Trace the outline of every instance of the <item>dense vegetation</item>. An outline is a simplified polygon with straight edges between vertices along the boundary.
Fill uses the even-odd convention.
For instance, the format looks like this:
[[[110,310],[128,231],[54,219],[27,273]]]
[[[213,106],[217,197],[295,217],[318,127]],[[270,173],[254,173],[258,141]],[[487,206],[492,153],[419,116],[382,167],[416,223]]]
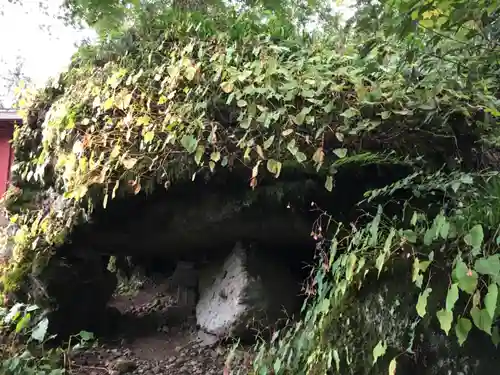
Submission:
[[[342,26],[323,3],[249,2],[234,8],[218,2],[188,3],[88,1],[66,1],[72,19],[98,25],[103,38],[96,45],[81,46],[69,69],[50,87],[19,101],[26,123],[15,130],[15,180],[7,196],[11,217],[20,227],[16,235],[13,261],[3,270],[6,291],[20,289],[26,276],[44,265],[56,245],[61,244],[74,226],[85,221],[94,206],[105,206],[117,195],[135,194],[195,177],[201,172],[224,168],[247,169],[250,187],[258,189],[261,176],[279,177],[290,168],[303,168],[321,175],[327,190],[334,190],[336,172],[348,164],[382,163],[403,164],[414,169],[414,173],[390,186],[366,194],[367,203],[407,191],[404,211],[386,216],[382,205],[358,224],[315,228],[315,236],[323,244],[316,271],[311,278],[302,320],[256,348],[255,373],[325,374],[328,368],[334,373],[369,373],[371,365],[381,373],[396,373],[399,355],[408,349],[394,345],[391,330],[358,335],[346,311],[347,302],[370,280],[372,289],[377,278],[402,267],[407,270],[401,277],[413,282],[419,298],[413,308],[422,319],[413,326],[434,320],[451,339],[463,344],[472,329],[486,332],[496,346],[500,341],[498,328],[500,268],[500,224],[498,197],[500,193],[498,139],[500,64],[498,1],[387,0],[377,3],[359,2],[354,18]],[[33,204],[34,192],[51,187],[71,201],[63,212]],[[434,210],[413,209],[413,200],[422,198],[433,203]],[[306,31],[307,20],[319,19],[316,30]],[[430,303],[434,292],[438,302]]]

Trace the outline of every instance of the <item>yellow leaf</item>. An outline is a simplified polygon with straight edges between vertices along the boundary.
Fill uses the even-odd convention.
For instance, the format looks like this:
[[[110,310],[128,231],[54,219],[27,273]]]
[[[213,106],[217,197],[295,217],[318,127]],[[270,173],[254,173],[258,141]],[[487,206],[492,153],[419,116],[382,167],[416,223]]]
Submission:
[[[192,66],[190,66],[186,69],[185,73],[185,77],[190,81],[192,81],[194,78],[196,74],[196,68]]]
[[[389,369],[389,375],[395,375],[396,373],[396,369],[397,365],[396,358],[395,358],[390,362]]]
[[[212,161],[217,162],[220,160],[221,154],[219,151],[216,151],[212,152],[210,157]]]
[[[122,162],[125,168],[128,169],[132,169],[135,165],[137,163],[137,159],[133,158],[128,158],[130,159],[124,159]]]
[[[256,145],[256,149],[257,153],[261,159],[265,159],[265,157],[261,146],[260,145]]]
[[[267,162],[267,167],[268,171],[275,175],[276,179],[277,178],[279,177],[282,165],[281,162],[278,161],[273,159],[269,159]]]
[[[233,83],[229,82],[222,82],[220,86],[222,90],[226,93],[231,93],[233,91],[234,87]]]
[[[324,157],[324,152],[322,147],[319,147],[315,152],[313,156],[313,159],[316,163],[321,164],[323,163]]]

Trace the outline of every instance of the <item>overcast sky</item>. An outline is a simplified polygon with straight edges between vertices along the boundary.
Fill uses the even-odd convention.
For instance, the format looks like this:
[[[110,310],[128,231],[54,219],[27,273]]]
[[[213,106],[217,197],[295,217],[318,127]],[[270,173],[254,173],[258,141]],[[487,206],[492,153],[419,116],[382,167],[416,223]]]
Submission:
[[[44,84],[49,77],[56,75],[64,69],[68,64],[72,55],[76,49],[75,44],[87,36],[93,35],[89,30],[81,32],[65,26],[63,22],[54,17],[60,7],[62,0],[51,0],[46,2],[51,8],[45,12],[38,7],[39,0],[22,0],[22,5],[11,4],[5,0],[0,0],[2,13],[0,17],[0,76],[4,74],[15,67],[16,57],[20,56],[25,60],[24,71],[38,85]],[[4,82],[0,82],[1,87]]]

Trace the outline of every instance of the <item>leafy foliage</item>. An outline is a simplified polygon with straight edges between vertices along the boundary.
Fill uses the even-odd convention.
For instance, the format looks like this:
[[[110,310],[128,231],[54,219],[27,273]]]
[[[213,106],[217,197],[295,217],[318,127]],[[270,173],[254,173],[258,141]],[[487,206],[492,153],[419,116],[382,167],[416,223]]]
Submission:
[[[52,338],[48,336],[48,319],[38,306],[18,303],[9,308],[1,308],[0,313],[1,322],[0,329],[2,336],[11,335],[11,342],[9,346],[0,345],[0,368],[5,375],[62,375],[66,373],[65,368],[71,353],[89,345],[93,339],[93,334],[83,331],[70,338],[67,349],[54,349],[44,350],[42,345]]]
[[[11,263],[4,277],[10,287],[18,285],[33,264],[42,264],[75,226],[86,220],[95,205],[105,206],[119,194],[136,194],[226,168],[247,171],[250,188],[257,188],[262,178],[278,178],[295,168],[321,175],[329,192],[335,188],[335,175],[344,165],[361,162],[404,163],[415,168],[415,173],[384,188],[367,193],[365,202],[377,210],[355,224],[315,228],[314,237],[320,241],[317,266],[311,277],[301,322],[274,334],[271,343],[258,346],[254,369],[256,373],[324,374],[329,368],[343,374],[367,372],[371,365],[394,374],[398,365],[398,354],[406,350],[387,332],[368,332],[361,338],[348,329],[340,333],[334,327],[351,327],[347,309],[369,280],[378,280],[390,271],[408,266],[403,276],[416,287],[412,316],[400,324],[416,333],[419,321],[436,321],[447,336],[454,334],[459,345],[463,345],[473,327],[491,336],[493,343],[498,345],[498,286],[500,278],[498,195],[498,115],[498,1],[429,1],[388,1],[360,4],[356,17],[346,26],[306,33],[298,18],[287,19],[287,12],[297,8],[283,3],[264,14],[262,3],[236,8],[225,5],[225,12],[181,12],[175,7],[146,9],[139,3],[99,2],[109,13],[87,2],[71,2],[81,18],[110,14],[123,20],[124,11],[133,27],[120,29],[97,45],[83,46],[59,81],[33,97],[20,99],[26,122],[15,131],[15,186],[8,194],[10,211],[17,210],[16,261]],[[65,195],[65,210],[25,206],[26,194],[48,187]],[[390,217],[377,202],[391,199],[402,191],[411,193],[404,210]],[[423,211],[412,207],[412,201],[424,198],[438,203]],[[326,14],[319,2],[301,15]]]

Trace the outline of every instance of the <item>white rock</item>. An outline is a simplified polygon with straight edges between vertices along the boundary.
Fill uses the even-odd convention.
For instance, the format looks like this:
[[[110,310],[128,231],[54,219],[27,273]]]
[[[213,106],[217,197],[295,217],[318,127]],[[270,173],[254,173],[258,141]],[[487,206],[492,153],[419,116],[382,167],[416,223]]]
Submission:
[[[282,265],[252,251],[245,249],[238,243],[233,251],[222,264],[211,264],[200,272],[199,289],[199,299],[196,309],[197,322],[202,331],[220,337],[245,337],[257,334],[254,330],[271,325],[284,315],[283,310],[290,311],[294,308],[297,302],[298,284],[287,269]]]

